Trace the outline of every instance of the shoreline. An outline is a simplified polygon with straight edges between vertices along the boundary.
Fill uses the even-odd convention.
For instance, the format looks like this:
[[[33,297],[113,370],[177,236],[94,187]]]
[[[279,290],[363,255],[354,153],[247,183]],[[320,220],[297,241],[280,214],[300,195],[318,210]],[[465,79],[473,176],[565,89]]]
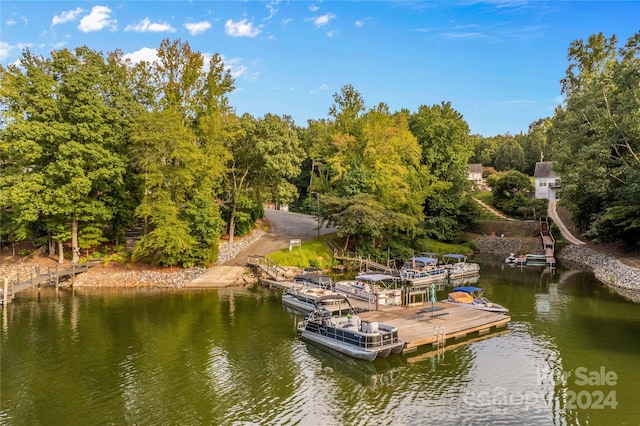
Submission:
[[[131,270],[124,266],[112,267],[99,266],[85,274],[80,274],[72,280],[59,283],[62,287],[107,288],[139,287],[144,288],[148,287],[180,289],[192,281],[205,274],[210,268],[195,267],[186,269],[166,268]],[[626,298],[640,304],[640,269],[626,265],[612,255],[598,251],[583,245],[567,245],[557,252],[557,257],[560,262],[571,269],[586,270],[593,272],[597,280],[609,287],[613,288]],[[500,261],[511,253],[524,253],[541,254],[541,245],[538,237],[519,238],[515,237],[486,237],[482,236],[472,240],[478,248],[477,257]],[[220,255],[215,267],[232,259],[241,251],[265,235],[264,231],[256,231],[249,236],[230,243],[225,242],[220,245]],[[2,276],[14,280],[16,272],[26,277],[34,271],[35,265],[28,263],[3,264],[0,271]],[[44,258],[50,263],[55,263],[51,258]],[[236,284],[230,282],[230,287]]]
[[[603,284],[615,290],[624,297],[640,304],[640,269],[625,264],[614,256],[591,248],[586,245],[568,245],[556,251],[556,257],[563,265],[576,270],[585,270],[593,272],[597,280]],[[480,249],[480,254],[490,254],[497,259],[503,259],[511,253],[520,253],[543,254],[539,237],[524,238],[512,237],[501,238],[493,237],[481,237],[473,240]]]

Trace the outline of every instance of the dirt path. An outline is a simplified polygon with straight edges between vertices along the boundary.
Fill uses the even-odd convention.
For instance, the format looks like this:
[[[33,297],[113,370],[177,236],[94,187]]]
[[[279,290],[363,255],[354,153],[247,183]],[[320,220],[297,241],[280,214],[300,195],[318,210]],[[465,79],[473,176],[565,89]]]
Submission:
[[[561,219],[557,211],[557,201],[553,200],[549,200],[548,205],[548,216],[557,224],[560,231],[564,239],[573,244],[579,245],[583,245],[586,243],[576,237],[570,232],[565,224]]]
[[[474,197],[472,197],[474,201],[478,203],[482,208],[488,211],[498,217],[508,220],[514,220],[516,219],[510,218],[499,211],[488,205],[479,199]]]
[[[640,269],[640,253],[632,254],[626,252],[620,243],[609,243],[599,244],[588,241],[583,241],[574,236],[570,228],[576,231],[576,229],[571,223],[569,213],[564,209],[558,209],[557,205],[557,201],[549,201],[548,214],[558,226],[564,238],[572,244],[581,245],[585,245],[592,250],[607,254],[616,258],[625,265],[635,268]]]

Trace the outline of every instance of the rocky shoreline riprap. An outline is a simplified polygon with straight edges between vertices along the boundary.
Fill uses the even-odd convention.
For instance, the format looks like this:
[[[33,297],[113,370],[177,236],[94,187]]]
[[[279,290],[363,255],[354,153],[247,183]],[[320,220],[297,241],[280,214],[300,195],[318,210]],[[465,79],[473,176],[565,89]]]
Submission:
[[[168,272],[149,270],[128,270],[107,268],[93,269],[87,274],[78,274],[73,281],[67,281],[60,283],[61,286],[90,287],[135,287],[176,288],[180,288],[207,272],[207,268],[194,267],[183,269],[172,269]],[[265,231],[256,230],[251,235],[244,238],[236,239],[233,243],[225,242],[220,244],[218,261],[215,265],[220,265],[234,258],[238,253],[263,236]],[[18,263],[14,264],[3,264],[0,268],[0,277],[6,277],[13,281],[18,273],[22,279],[27,279],[32,274],[36,274],[36,269],[33,265],[26,263]],[[41,267],[39,272],[43,273],[47,270]]]
[[[634,268],[623,263],[619,260],[612,256],[592,249],[586,246],[578,245],[570,245],[561,250],[558,257],[564,264],[571,264],[580,268],[593,271],[598,280],[607,285],[628,290],[640,291],[640,269]]]
[[[626,292],[626,297],[640,302],[640,269],[627,266],[613,256],[579,245],[570,245],[557,252],[558,260],[570,268],[591,270],[598,280],[607,285]],[[195,267],[184,269],[173,269],[167,272],[150,270],[146,271],[122,270],[106,268],[91,270],[89,274],[79,274],[72,284],[78,287],[125,287],[134,286],[141,287],[180,288],[204,274],[208,269]],[[522,254],[527,253],[542,254],[539,238],[493,237],[478,237],[474,242],[478,250],[476,257],[482,261],[500,262],[511,253]],[[249,236],[236,240],[232,243],[225,242],[220,244],[218,266],[234,258],[238,253],[263,236],[265,231],[256,230]],[[3,264],[0,268],[0,276],[14,279],[17,272],[22,277],[27,277],[35,271],[33,265],[23,264]],[[70,281],[60,285],[71,285]]]
[[[631,299],[640,301],[640,269],[626,265],[613,256],[590,248],[585,245],[568,245],[556,253],[556,257],[564,265],[571,268],[592,271],[599,281],[611,287],[626,290],[624,296]],[[528,253],[535,254],[543,254],[539,238],[511,238],[483,237],[474,240],[479,252],[479,258],[489,255],[496,259],[503,259],[511,253],[522,254]],[[633,292],[639,292],[634,296]]]
[[[77,287],[111,287],[130,286],[149,287],[172,288],[182,288],[185,284],[190,282],[201,276],[207,272],[207,268],[194,267],[170,272],[152,271],[142,271],[138,272],[130,271],[117,272],[105,270],[103,271],[93,271],[88,274],[79,275],[74,282],[73,285]],[[264,235],[264,231],[256,230],[249,236],[243,238],[237,239],[233,243],[226,242],[220,243],[218,260],[216,265],[220,265],[232,259],[241,251],[254,242],[258,240]]]

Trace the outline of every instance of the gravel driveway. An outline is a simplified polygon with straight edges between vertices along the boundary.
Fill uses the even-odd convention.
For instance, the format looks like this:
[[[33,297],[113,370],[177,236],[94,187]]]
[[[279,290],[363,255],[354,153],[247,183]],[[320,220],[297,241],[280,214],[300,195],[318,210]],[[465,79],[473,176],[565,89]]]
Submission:
[[[269,221],[271,226],[269,231],[260,238],[240,250],[235,257],[221,264],[225,266],[246,266],[248,257],[254,255],[258,255],[265,256],[271,253],[288,247],[291,239],[300,239],[304,242],[318,237],[318,227],[317,220],[315,216],[276,210],[265,210],[265,216]],[[322,227],[320,230],[320,236],[331,234],[336,232],[336,228],[326,228]]]

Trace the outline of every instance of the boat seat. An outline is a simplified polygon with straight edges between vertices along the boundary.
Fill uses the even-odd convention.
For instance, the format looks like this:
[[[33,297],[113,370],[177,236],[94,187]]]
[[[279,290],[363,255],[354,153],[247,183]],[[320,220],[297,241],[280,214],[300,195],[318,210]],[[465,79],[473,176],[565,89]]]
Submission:
[[[369,322],[363,321],[362,324],[362,331],[365,333],[371,333],[378,332],[379,330],[379,326],[378,322]]]
[[[356,327],[356,329],[360,330],[362,321],[360,317],[356,315],[355,315],[350,318],[350,323]]]

